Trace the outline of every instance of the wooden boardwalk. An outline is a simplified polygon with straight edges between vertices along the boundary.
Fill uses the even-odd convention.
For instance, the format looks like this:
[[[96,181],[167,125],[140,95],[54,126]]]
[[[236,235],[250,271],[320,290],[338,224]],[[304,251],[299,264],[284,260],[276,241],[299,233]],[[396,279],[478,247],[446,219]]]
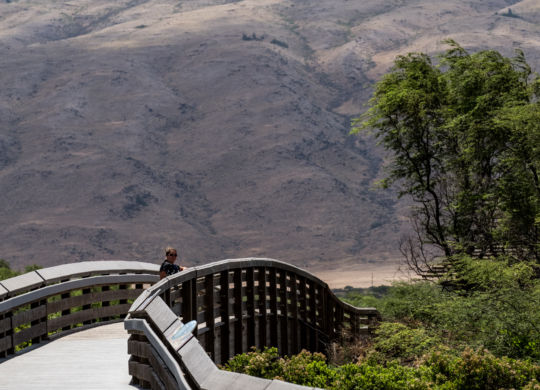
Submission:
[[[138,388],[129,384],[131,378],[128,374],[127,332],[123,329],[123,322],[100,326],[68,335],[60,338],[0,363],[0,390],[63,389],[89,390],[94,389],[117,389],[132,390]]]

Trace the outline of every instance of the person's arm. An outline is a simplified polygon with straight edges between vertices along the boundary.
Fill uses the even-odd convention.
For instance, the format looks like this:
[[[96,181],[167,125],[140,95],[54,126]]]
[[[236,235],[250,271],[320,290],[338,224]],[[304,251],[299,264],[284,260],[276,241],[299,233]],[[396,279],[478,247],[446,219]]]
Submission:
[[[167,276],[165,271],[160,271],[160,280],[166,277]]]

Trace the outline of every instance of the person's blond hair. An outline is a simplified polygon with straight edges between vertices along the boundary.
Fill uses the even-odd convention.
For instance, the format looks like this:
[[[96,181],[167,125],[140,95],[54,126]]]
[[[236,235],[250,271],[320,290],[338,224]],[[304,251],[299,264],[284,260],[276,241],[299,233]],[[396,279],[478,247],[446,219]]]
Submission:
[[[173,251],[177,253],[177,250],[174,248],[170,246],[167,246],[165,249],[165,254],[168,255]]]

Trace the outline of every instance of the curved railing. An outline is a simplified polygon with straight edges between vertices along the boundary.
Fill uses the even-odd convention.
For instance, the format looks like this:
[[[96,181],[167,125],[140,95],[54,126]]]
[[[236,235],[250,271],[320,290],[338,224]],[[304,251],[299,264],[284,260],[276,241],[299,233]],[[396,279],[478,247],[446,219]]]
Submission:
[[[248,351],[253,347],[276,346],[282,355],[296,354],[301,350],[324,351],[329,343],[345,334],[351,337],[364,333],[370,333],[379,316],[375,308],[356,308],[340,301],[323,281],[305,271],[286,263],[275,260],[248,258],[222,261],[188,269],[165,279],[146,290],[133,304],[125,321],[125,327],[131,335],[127,346],[130,354],[129,370],[134,383],[144,387],[174,389],[178,388],[211,389],[264,389],[299,388],[279,381],[269,381],[219,370],[215,364],[223,363],[236,354]],[[187,323],[196,319],[195,338],[190,331],[182,335]]]
[[[305,271],[286,263],[275,260],[248,258],[222,261],[188,269],[158,282],[159,265],[129,261],[97,261],[68,264],[35,271],[0,282],[0,358],[7,357],[24,348],[68,332],[123,319],[130,336],[128,343],[129,371],[134,383],[144,387],[171,389],[290,389],[302,387],[275,380],[271,381],[219,370],[216,365],[224,362],[236,354],[248,351],[253,347],[276,346],[282,355],[294,354],[305,348],[311,351],[324,351],[330,343],[346,334],[350,337],[371,332],[379,317],[375,308],[356,308],[340,301],[323,281]],[[188,328],[186,323],[195,324],[195,329]]]
[[[145,288],[158,281],[159,266],[155,264],[127,261],[91,261],[57,266],[31,272],[6,280],[0,281],[0,358],[7,357],[22,349],[53,337],[60,333],[112,321],[121,321],[126,315],[133,301],[143,292]]]

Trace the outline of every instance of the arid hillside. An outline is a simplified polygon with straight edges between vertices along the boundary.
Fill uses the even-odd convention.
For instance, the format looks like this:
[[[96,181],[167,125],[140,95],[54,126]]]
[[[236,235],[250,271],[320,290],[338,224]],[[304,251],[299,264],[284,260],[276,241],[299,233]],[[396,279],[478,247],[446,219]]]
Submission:
[[[164,245],[178,246],[182,264],[193,265],[223,258],[253,256],[278,258],[317,272],[343,270],[353,280],[362,267],[387,267],[399,259],[398,240],[407,227],[405,203],[397,203],[394,194],[372,190],[385,156],[371,141],[349,136],[351,118],[364,111],[373,83],[390,67],[396,55],[412,51],[435,53],[444,49],[441,40],[451,37],[470,50],[494,48],[508,55],[520,47],[533,67],[540,70],[540,3],[535,0],[514,1],[416,0],[146,0],[88,1],[6,0],[0,6],[0,256],[17,268],[34,263],[44,266],[93,259],[128,259],[159,262]]]

